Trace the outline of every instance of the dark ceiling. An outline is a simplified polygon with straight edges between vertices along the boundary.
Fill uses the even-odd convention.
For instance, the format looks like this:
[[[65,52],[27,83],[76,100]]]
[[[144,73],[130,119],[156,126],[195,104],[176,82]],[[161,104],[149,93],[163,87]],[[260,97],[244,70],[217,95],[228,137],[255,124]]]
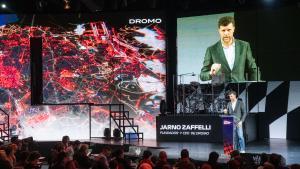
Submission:
[[[287,5],[295,5],[299,6],[300,0],[0,0],[1,3],[5,3],[7,7],[6,9],[1,9],[0,13],[58,13],[81,12],[90,12],[109,11],[107,12],[124,11],[160,10],[164,11],[165,10],[174,11],[179,14],[181,13],[197,11],[202,11],[206,12],[215,11],[234,10],[245,9],[261,8],[270,7],[277,7]]]

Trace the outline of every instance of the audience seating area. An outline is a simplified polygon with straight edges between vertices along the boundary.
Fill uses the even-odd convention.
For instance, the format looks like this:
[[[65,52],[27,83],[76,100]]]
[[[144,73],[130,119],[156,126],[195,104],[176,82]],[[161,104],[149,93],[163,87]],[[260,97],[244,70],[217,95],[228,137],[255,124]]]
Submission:
[[[190,158],[188,149],[183,149],[178,153],[180,157],[179,159],[169,159],[168,154],[164,151],[160,151],[158,155],[153,155],[151,151],[145,149],[140,157],[132,157],[125,152],[126,148],[122,146],[115,147],[106,145],[97,150],[91,149],[92,145],[78,141],[78,140],[72,142],[68,136],[63,136],[62,141],[56,143],[53,147],[46,150],[39,151],[39,147],[38,143],[34,141],[32,137],[20,140],[16,137],[11,138],[10,142],[6,144],[2,143],[0,149],[0,169],[71,169],[286,169],[300,169],[300,165],[298,164],[286,165],[284,161],[279,154],[261,154],[260,164],[258,165],[249,164],[237,150],[233,151],[227,163],[219,163],[219,154],[216,152],[211,152],[207,154],[207,161],[198,161]]]

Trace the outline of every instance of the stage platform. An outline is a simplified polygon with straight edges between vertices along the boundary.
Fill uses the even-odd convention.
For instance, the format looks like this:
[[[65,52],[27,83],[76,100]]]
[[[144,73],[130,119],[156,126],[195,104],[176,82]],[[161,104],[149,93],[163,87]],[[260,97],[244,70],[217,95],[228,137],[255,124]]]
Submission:
[[[223,145],[219,143],[206,143],[184,142],[158,142],[155,140],[133,141],[128,142],[123,140],[119,141],[100,139],[93,139],[89,140],[81,140],[95,145],[99,144],[100,145],[110,145],[114,147],[121,146],[127,147],[133,146],[142,148],[140,150],[148,149],[152,151],[154,155],[158,155],[159,151],[163,150],[167,152],[169,159],[178,159],[180,156],[180,151],[185,148],[189,150],[191,158],[201,161],[206,161],[208,158],[208,154],[212,151],[217,151],[220,155],[220,162],[226,163],[229,159],[228,156],[224,155],[223,149]],[[255,141],[247,143],[246,148],[246,153],[250,153],[257,154],[263,153],[263,152],[268,154],[275,153],[281,154],[286,160],[286,164],[300,163],[300,141],[294,141],[283,139],[269,139],[267,140],[259,141]]]

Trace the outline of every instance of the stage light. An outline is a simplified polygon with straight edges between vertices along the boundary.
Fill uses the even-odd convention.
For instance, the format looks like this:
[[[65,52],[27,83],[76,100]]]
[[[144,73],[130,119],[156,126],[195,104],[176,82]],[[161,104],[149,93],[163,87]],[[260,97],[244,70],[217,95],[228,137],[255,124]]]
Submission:
[[[69,9],[71,8],[70,4],[70,0],[64,0],[65,6],[64,4],[64,9],[68,10]]]
[[[7,7],[8,6],[4,3],[2,3],[1,6],[2,9],[6,9]]]

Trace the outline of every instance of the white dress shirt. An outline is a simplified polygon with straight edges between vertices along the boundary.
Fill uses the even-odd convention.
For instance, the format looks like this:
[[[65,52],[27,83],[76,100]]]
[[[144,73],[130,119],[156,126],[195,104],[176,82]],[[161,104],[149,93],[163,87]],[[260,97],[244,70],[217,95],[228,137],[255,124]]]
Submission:
[[[236,106],[237,101],[233,101],[235,102],[231,102],[232,109],[234,112],[234,110]]]
[[[235,58],[235,42],[233,42],[230,46],[226,47],[222,44],[224,53],[228,64],[231,70],[233,69]]]

